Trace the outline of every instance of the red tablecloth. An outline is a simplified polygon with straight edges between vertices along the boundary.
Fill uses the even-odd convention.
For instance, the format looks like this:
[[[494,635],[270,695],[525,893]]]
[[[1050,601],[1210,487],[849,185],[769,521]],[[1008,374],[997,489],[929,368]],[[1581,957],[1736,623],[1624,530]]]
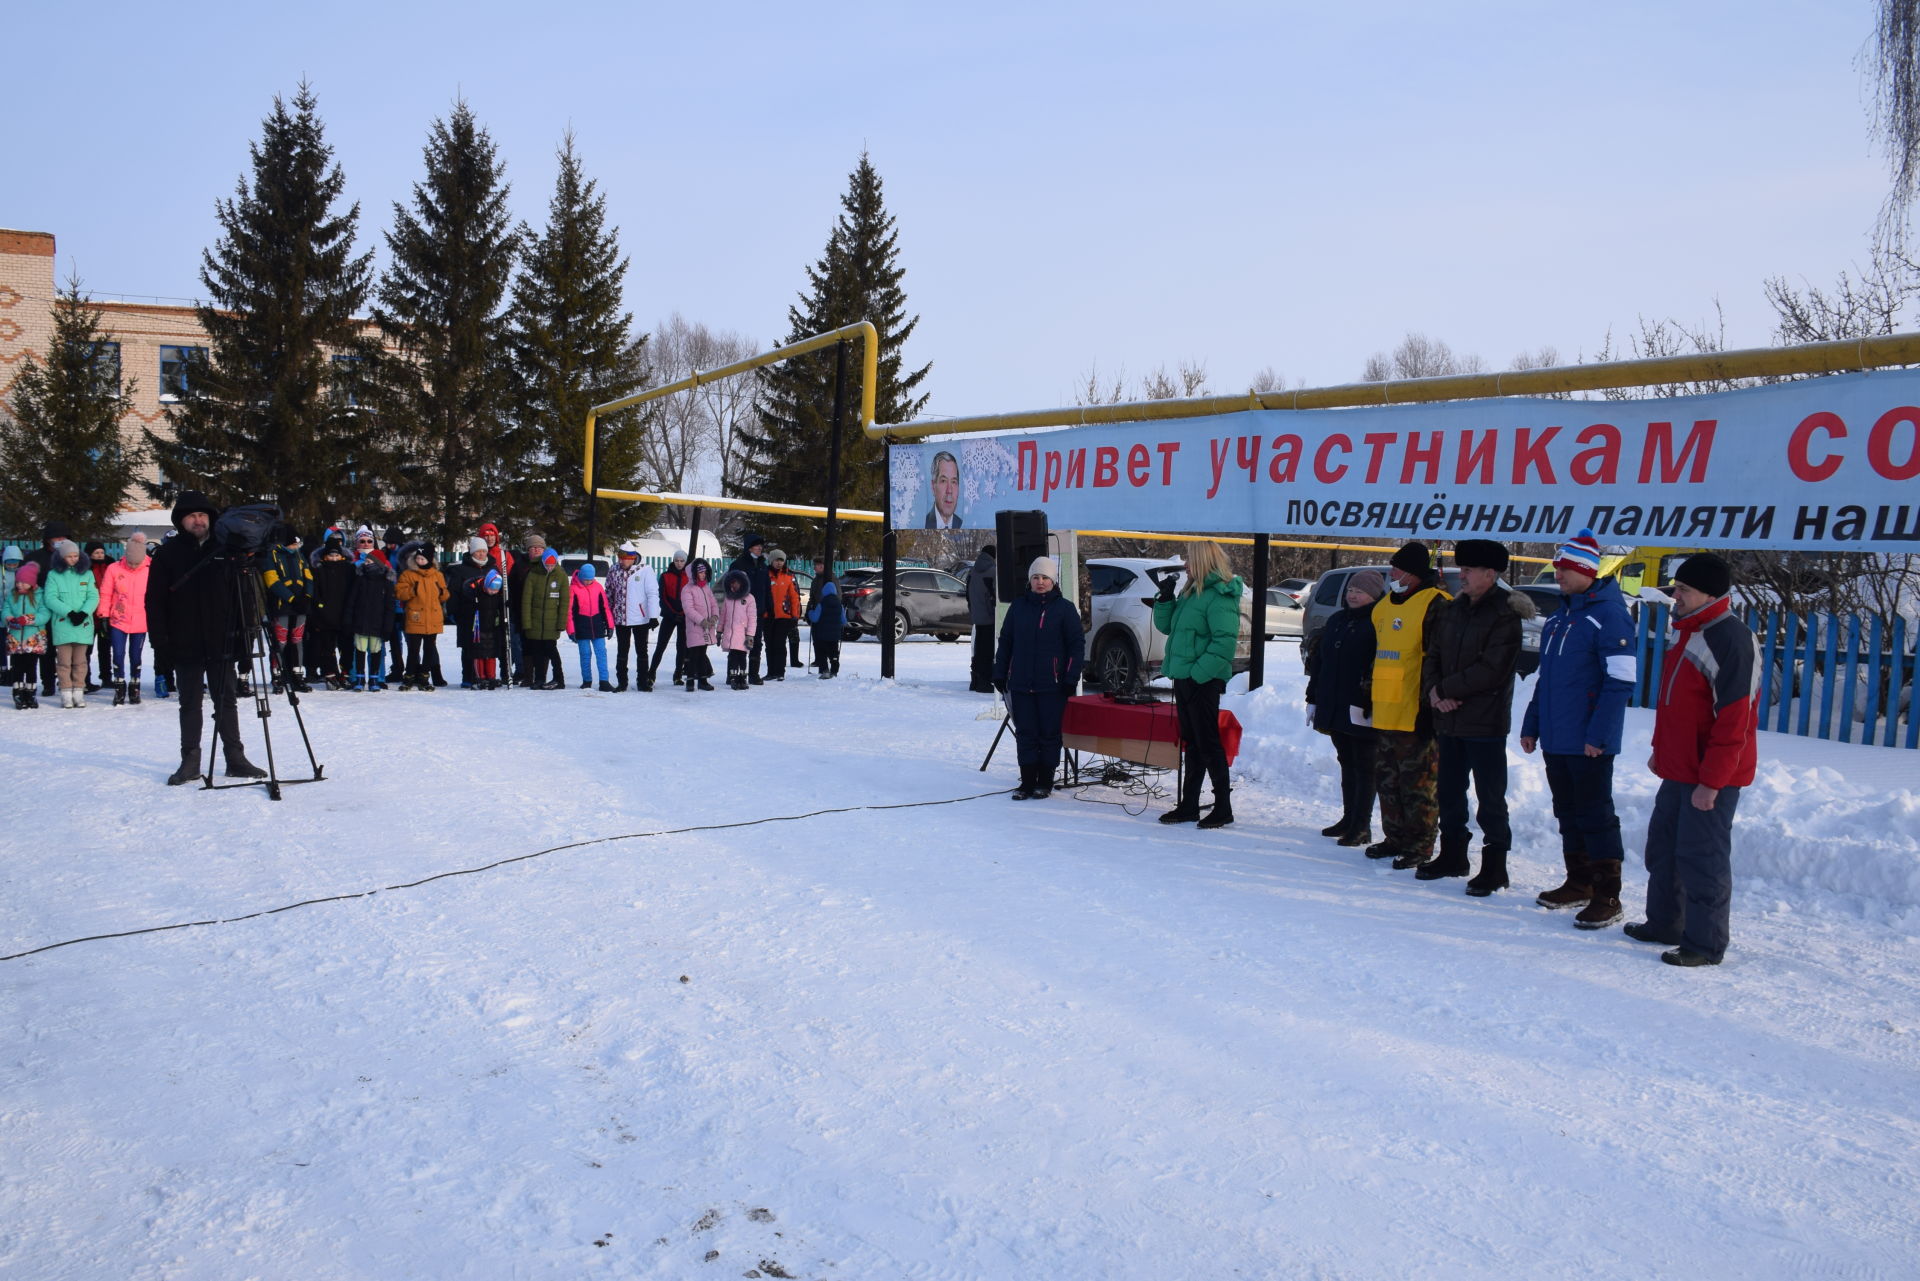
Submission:
[[[1133,751],[1117,751],[1087,743],[1068,745],[1156,765],[1163,762],[1147,760],[1141,746],[1159,745],[1164,748],[1179,745],[1178,721],[1173,703],[1129,704],[1116,702],[1100,694],[1069,698],[1063,720],[1063,737],[1100,741],[1112,745],[1135,744]],[[1222,710],[1218,715],[1221,743],[1229,764],[1236,758],[1243,730],[1233,713]]]

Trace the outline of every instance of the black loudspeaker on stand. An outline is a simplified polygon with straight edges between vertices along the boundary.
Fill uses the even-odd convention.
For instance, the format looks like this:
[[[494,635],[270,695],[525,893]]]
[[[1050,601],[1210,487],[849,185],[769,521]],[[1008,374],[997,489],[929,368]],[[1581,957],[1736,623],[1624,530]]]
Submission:
[[[998,599],[1003,603],[1018,599],[1027,589],[1028,569],[1033,560],[1049,554],[1049,530],[1046,512],[1042,510],[1021,511],[1003,510],[995,513]]]

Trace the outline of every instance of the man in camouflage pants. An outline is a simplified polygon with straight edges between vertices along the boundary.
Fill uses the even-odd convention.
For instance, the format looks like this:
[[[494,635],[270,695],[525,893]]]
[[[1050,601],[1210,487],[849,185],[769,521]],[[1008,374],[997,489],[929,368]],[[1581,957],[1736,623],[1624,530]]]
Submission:
[[[1376,732],[1375,775],[1384,839],[1364,852],[1371,858],[1393,858],[1393,868],[1403,870],[1420,866],[1432,858],[1438,829],[1438,759],[1423,679],[1426,652],[1437,633],[1437,617],[1449,600],[1424,544],[1409,541],[1390,558],[1390,594],[1377,601],[1370,613],[1377,640],[1370,696],[1371,723]]]

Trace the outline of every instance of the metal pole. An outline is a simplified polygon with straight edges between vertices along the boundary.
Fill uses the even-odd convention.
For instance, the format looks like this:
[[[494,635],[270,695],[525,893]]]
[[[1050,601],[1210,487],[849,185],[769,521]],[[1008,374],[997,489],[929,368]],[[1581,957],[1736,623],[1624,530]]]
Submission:
[[[829,575],[834,572],[838,516],[838,500],[840,488],[842,441],[846,394],[847,343],[843,339],[835,344],[835,375],[831,425],[828,492],[826,502],[827,509],[824,536],[824,557]]]
[[[1252,640],[1248,678],[1250,690],[1259,688],[1264,684],[1265,664],[1265,629],[1268,601],[1267,597],[1270,566],[1270,535],[1258,532],[1254,537],[1253,567]]]
[[[587,490],[588,507],[586,556],[589,564],[593,564],[596,550],[598,501],[596,491],[590,486]],[[597,469],[597,455],[600,432],[598,416],[592,419],[587,446],[587,474],[592,477]]]
[[[883,439],[883,493],[888,499],[882,503],[883,524],[882,557],[882,604],[879,628],[881,647],[881,675],[883,679],[894,679],[896,654],[893,622],[896,603],[897,555],[897,536],[891,519],[891,468],[889,443]]]

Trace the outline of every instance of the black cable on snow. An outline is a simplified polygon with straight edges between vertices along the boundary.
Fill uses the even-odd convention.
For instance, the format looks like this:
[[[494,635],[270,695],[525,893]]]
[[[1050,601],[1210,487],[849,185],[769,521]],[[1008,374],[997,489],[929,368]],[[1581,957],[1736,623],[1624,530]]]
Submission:
[[[741,828],[771,823],[799,821],[827,815],[952,805],[1009,793],[1010,788],[942,800],[836,807],[802,813],[616,835],[577,841],[472,867],[439,873],[416,880],[371,890],[315,898],[235,916],[169,924],[75,938],[0,957],[0,962],[16,960],[81,943],[131,937],[183,929],[244,922],[308,906],[359,899],[385,892],[414,888],[458,876],[473,875],[554,853],[619,841]]]

